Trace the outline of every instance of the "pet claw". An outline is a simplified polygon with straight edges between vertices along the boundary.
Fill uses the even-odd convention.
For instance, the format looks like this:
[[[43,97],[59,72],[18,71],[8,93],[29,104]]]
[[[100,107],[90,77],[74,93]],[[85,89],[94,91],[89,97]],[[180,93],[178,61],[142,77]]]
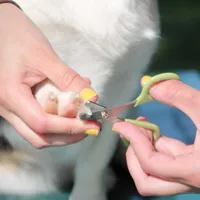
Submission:
[[[48,100],[53,101],[57,103],[58,101],[58,100],[56,96],[53,92],[50,92],[48,96]]]
[[[50,114],[54,114],[57,115],[58,113],[58,101],[56,95],[52,92],[50,92],[48,96],[46,104],[45,111]]]

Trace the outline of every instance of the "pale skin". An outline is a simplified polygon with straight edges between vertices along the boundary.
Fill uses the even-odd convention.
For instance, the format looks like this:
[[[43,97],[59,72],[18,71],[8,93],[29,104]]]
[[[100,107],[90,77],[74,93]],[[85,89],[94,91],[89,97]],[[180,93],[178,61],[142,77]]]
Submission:
[[[85,131],[89,129],[100,129],[99,123],[95,122],[82,122],[79,120],[74,118],[57,116],[55,106],[51,101],[47,107],[47,113],[42,109],[33,96],[33,88],[39,83],[46,79],[50,79],[61,91],[73,90],[81,94],[85,89],[92,89],[91,86],[90,80],[82,77],[60,60],[45,37],[29,18],[17,7],[8,3],[0,4],[0,115],[11,123],[24,138],[36,148],[42,148],[50,146],[60,146],[75,143],[85,138],[86,136]],[[96,102],[98,97],[97,94],[89,99]]]
[[[195,141],[193,145],[186,145],[180,141],[162,136],[153,145],[151,132],[147,130],[139,128],[129,123],[123,122],[114,124],[113,129],[119,132],[123,138],[127,138],[130,142],[126,155],[128,168],[140,194],[147,196],[166,196],[187,193],[199,193],[200,183],[200,169],[199,165],[200,155],[200,115],[198,111],[200,110],[200,92],[176,80],[171,80],[169,81],[161,82],[151,88],[150,93],[154,99],[161,102],[177,108],[179,109],[188,115],[194,123],[197,129]],[[142,117],[141,117],[137,120],[146,121],[148,120]],[[155,150],[156,147],[157,153]]]

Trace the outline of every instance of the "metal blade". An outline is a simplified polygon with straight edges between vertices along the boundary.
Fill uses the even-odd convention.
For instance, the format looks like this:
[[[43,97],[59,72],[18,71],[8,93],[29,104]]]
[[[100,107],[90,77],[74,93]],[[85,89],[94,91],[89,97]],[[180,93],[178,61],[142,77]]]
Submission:
[[[92,114],[90,115],[89,115],[85,113],[81,113],[79,116],[81,120],[97,120],[102,119],[101,112],[102,111],[106,109],[106,107],[97,103],[91,102],[92,101],[88,101],[85,103],[85,107],[86,106],[91,110]]]
[[[136,100],[135,100],[131,102],[130,102],[125,105],[119,107],[109,108],[108,109],[105,107],[99,104],[93,103],[88,102],[88,105],[91,110],[93,109],[92,114],[93,115],[84,114],[80,114],[80,118],[83,120],[99,120],[101,119],[106,120],[110,120],[112,121],[117,119],[119,114],[123,111],[128,109],[132,107],[136,104]]]

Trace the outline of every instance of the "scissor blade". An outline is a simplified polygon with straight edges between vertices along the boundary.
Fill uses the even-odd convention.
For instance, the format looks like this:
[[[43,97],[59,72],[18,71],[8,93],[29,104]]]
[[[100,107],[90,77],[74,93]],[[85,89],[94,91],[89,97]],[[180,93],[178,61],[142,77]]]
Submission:
[[[97,113],[93,113],[90,115],[83,113],[82,112],[79,116],[81,120],[89,120],[96,121],[102,119],[101,112],[95,112]]]
[[[112,108],[107,108],[99,104],[93,103],[94,102],[88,103],[88,105],[91,109],[92,107],[90,106],[94,106],[94,110],[92,111],[92,115],[82,114],[80,115],[80,119],[85,120],[101,120],[99,119],[108,120],[112,120],[117,119],[119,114],[123,111],[128,109],[128,108],[132,107],[136,104],[136,100],[135,100],[131,102],[130,102],[125,105]],[[96,112],[95,110],[96,108]]]
[[[106,107],[100,104],[94,102],[88,101],[85,103],[85,107],[86,106],[90,109],[92,113],[94,112],[101,111],[106,109]]]
[[[124,111],[130,109],[128,108],[133,108],[136,103],[136,100],[133,101],[128,103],[124,105],[116,107],[105,109],[101,112],[103,112],[103,116],[102,116],[104,120],[113,120],[117,118],[118,118],[119,114]]]
[[[88,101],[85,103],[85,107],[86,106],[91,110],[92,114],[90,115],[85,113],[81,113],[79,116],[81,120],[92,120],[96,121],[100,119],[102,119],[101,112],[106,109],[106,107],[100,104],[94,102]]]

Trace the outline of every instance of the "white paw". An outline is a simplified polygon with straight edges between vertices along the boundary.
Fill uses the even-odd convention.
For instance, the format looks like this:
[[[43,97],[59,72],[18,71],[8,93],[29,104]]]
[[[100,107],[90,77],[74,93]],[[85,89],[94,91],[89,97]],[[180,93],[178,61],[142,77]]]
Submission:
[[[35,96],[37,100],[45,111],[48,113],[66,117],[75,117],[80,113],[85,113],[90,114],[91,112],[85,105],[85,101],[83,100],[79,94],[73,91],[61,92],[54,84],[49,81],[45,81],[40,84],[37,87],[35,92]]]

